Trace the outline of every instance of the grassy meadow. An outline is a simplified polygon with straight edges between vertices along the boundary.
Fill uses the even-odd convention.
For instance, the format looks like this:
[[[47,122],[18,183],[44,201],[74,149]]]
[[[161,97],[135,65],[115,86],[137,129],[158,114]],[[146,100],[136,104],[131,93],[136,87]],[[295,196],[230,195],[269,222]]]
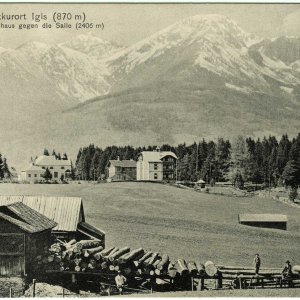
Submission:
[[[124,182],[122,183],[53,185],[5,184],[0,184],[0,195],[20,195],[78,196],[83,198],[86,221],[106,232],[107,246],[115,245],[119,247],[128,246],[132,248],[141,247],[169,254],[172,259],[183,258],[190,260],[199,260],[203,262],[211,260],[217,264],[251,266],[255,252],[260,253],[263,267],[281,267],[288,258],[294,264],[300,264],[300,208],[295,208],[274,200],[255,197],[240,198],[207,194],[160,184]],[[288,215],[288,230],[265,229],[250,227],[238,224],[238,217],[239,213],[280,213]]]

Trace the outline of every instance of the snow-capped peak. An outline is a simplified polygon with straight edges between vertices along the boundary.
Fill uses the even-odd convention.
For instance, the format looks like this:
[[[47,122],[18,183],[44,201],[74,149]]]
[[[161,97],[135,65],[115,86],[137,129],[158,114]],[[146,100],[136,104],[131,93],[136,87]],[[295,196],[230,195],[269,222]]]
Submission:
[[[31,51],[36,50],[47,50],[50,46],[48,44],[36,41],[29,41],[19,46],[16,50],[27,50]]]
[[[87,51],[89,51],[91,48],[92,47],[100,45],[107,45],[110,43],[106,41],[105,41],[98,37],[88,34],[89,35],[79,34],[81,35],[77,35],[67,42],[60,44],[66,47],[73,48],[78,48],[83,49]]]
[[[115,50],[120,49],[120,47],[113,44],[98,37],[94,36],[90,34],[85,35],[81,34],[74,37],[70,40],[59,45],[87,54],[100,57]]]
[[[196,34],[209,35],[210,37],[214,36],[226,38],[234,38],[245,44],[248,47],[257,42],[261,40],[260,38],[243,30],[235,21],[223,15],[213,14],[209,14],[205,15],[197,15],[190,17],[178,22],[173,26],[189,26],[193,30],[197,29],[198,33]]]
[[[204,66],[217,72],[220,67],[220,60],[227,61],[231,68],[235,68],[236,64],[235,62],[240,55],[246,55],[248,46],[260,39],[246,32],[238,26],[236,22],[222,15],[196,15],[182,20],[160,31],[124,50],[117,53],[108,59],[108,66],[115,70],[120,69],[127,73],[131,72],[135,67],[145,62],[165,54],[170,51],[181,52],[185,52],[191,48],[189,60],[194,59],[195,64]]]

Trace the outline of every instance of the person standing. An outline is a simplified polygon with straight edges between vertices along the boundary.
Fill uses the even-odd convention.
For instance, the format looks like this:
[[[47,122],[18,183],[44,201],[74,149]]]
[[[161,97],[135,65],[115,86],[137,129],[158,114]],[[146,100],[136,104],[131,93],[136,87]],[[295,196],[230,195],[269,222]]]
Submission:
[[[259,275],[259,271],[261,264],[261,260],[259,254],[256,254],[254,258],[253,263],[255,270],[255,274],[258,275]]]
[[[290,278],[292,275],[292,267],[289,260],[288,261],[287,259],[286,264],[282,272],[282,276],[285,280],[285,278]]]
[[[127,281],[126,277],[121,274],[121,271],[118,271],[118,275],[115,277],[115,281],[118,289],[120,293],[121,295],[123,290],[123,289]]]
[[[291,287],[293,287],[292,274],[292,267],[289,260],[288,261],[287,259],[286,264],[282,272],[282,279],[286,280],[288,282],[288,286]]]

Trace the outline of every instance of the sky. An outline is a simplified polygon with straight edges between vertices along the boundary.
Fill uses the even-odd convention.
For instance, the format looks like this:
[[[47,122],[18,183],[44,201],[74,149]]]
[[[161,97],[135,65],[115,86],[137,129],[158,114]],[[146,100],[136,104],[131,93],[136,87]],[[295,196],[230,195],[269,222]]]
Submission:
[[[38,41],[53,44],[62,42],[70,39],[74,36],[80,34],[90,34],[123,46],[128,46],[143,39],[160,30],[180,20],[194,15],[203,14],[222,14],[234,20],[245,30],[258,36],[271,38],[284,35],[293,36],[300,36],[300,4],[187,4],[93,4],[43,4],[37,3],[33,4],[23,3],[24,4],[0,3],[0,13],[9,14],[26,14],[30,18],[32,13],[39,14],[43,13],[50,18],[54,12],[63,12],[72,13],[72,15],[85,13],[87,22],[91,22],[95,24],[104,23],[104,30],[98,29],[51,29],[33,29],[25,30],[0,28],[0,47],[9,48],[15,48],[28,41]],[[10,21],[0,20],[0,27],[2,23],[9,24]]]

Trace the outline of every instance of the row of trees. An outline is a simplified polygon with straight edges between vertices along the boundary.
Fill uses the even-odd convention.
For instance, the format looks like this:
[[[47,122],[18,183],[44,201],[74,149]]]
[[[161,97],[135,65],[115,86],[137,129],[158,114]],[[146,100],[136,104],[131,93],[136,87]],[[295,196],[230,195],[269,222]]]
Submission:
[[[10,171],[9,166],[8,166],[6,158],[2,156],[1,152],[0,155],[0,180],[6,179],[10,179],[12,175]]]
[[[53,148],[51,156],[52,155],[53,157],[54,155],[57,160],[68,160],[68,157],[66,153],[65,152],[62,156],[59,151],[57,154]],[[50,153],[48,149],[45,148],[43,152],[43,155],[48,156],[50,156]]]
[[[275,136],[271,136],[260,139],[247,138],[240,136],[231,141],[220,138],[216,141],[207,141],[204,139],[197,143],[196,142],[190,145],[180,144],[174,147],[166,144],[161,146],[161,151],[172,151],[178,156],[177,171],[177,179],[183,181],[196,181],[201,178],[208,182],[213,183],[217,181],[226,181],[231,180],[234,185],[242,188],[245,181],[268,186],[287,185],[293,187],[300,185],[300,134],[295,138],[289,139],[287,135],[283,135],[279,141]],[[105,173],[105,168],[109,160],[118,158],[122,159],[132,159],[136,160],[139,153],[143,151],[151,151],[157,148],[155,146],[141,147],[135,148],[131,146],[110,146],[103,149],[92,145],[79,149],[76,161],[75,168],[75,174],[77,178],[88,180],[96,180],[102,178]]]

